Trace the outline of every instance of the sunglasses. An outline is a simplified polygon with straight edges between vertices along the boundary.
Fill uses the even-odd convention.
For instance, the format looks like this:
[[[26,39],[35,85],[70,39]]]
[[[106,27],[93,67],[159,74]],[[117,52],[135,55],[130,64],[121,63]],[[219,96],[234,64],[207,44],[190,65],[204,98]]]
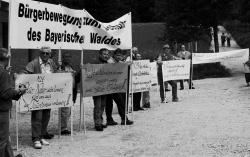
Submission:
[[[48,52],[41,52],[42,55],[48,55],[49,57],[50,53]]]

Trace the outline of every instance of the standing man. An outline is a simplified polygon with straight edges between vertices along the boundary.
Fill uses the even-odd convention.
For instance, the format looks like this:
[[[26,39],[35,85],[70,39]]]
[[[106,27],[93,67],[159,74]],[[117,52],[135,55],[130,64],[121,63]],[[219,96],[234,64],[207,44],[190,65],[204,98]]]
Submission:
[[[77,71],[73,70],[73,66],[71,64],[72,57],[70,53],[68,52],[64,52],[62,56],[62,64],[61,68],[62,72],[71,73],[72,73],[73,79],[73,103],[77,102],[76,101],[77,95],[77,85],[80,81],[80,72],[76,73],[76,72]],[[63,135],[67,135],[71,134],[71,131],[69,131],[68,126],[69,116],[70,118],[71,112],[70,107],[62,107],[61,110],[61,134]]]
[[[102,116],[105,108],[106,107],[107,95],[101,95],[97,96],[93,96],[94,106],[94,119],[95,127],[96,131],[103,131],[104,128],[106,128],[106,125],[103,125],[103,120]],[[103,48],[99,50],[99,54],[97,63],[95,64],[106,64],[110,58],[109,52],[108,49],[104,48]]]
[[[12,86],[11,82],[11,78],[7,70],[6,69],[7,64],[8,66],[8,61],[9,57],[7,54],[7,49],[3,48],[0,48],[0,127],[1,125],[0,134],[0,157],[14,157],[13,152],[9,139],[9,113],[12,106],[12,100],[18,100],[26,91],[27,90],[25,86],[19,86],[19,89],[15,90]],[[23,157],[19,153],[18,157]]]
[[[160,92],[161,100],[163,103],[165,99],[163,83],[165,82],[163,82],[164,78],[163,80],[162,69],[162,61],[177,60],[181,59],[171,54],[171,50],[169,45],[167,44],[163,46],[163,53],[160,53],[158,56],[157,62],[158,64],[158,72],[159,70],[158,74],[160,87]],[[166,81],[171,85],[172,89],[172,101],[174,102],[178,102],[179,100],[177,94],[177,82],[174,80],[169,80],[171,81]],[[159,73],[159,72],[161,72],[160,76]]]
[[[43,144],[44,145],[49,145],[49,143],[44,139],[51,139],[55,136],[53,134],[49,134],[47,131],[47,127],[50,119],[50,113],[51,109],[43,109],[41,110],[37,110],[31,111],[31,120],[32,134],[32,138],[33,144],[35,149],[41,149]],[[39,57],[36,58],[27,64],[26,68],[26,72],[30,74],[39,74],[52,73],[56,72],[57,67],[56,66],[56,65],[52,59],[50,59],[51,51],[50,47],[44,46],[39,50]]]
[[[181,51],[178,52],[177,56],[182,59],[185,60],[187,60],[191,58],[191,53],[188,51],[186,51],[185,46],[186,45],[181,45]],[[184,81],[187,81],[189,84],[189,81],[187,80],[180,80],[180,90],[183,90],[184,88]],[[191,81],[191,89],[195,89],[193,86],[193,84]]]
[[[125,125],[125,121],[126,123],[126,125],[132,125],[133,123],[133,121],[129,120],[127,117],[125,118],[126,99],[126,94],[124,93],[112,93],[114,94],[109,94],[107,98],[107,102],[105,110],[106,111],[107,121],[107,125],[117,125],[117,122],[114,121],[112,117],[113,101],[114,100],[117,105],[119,116],[120,114],[121,120],[121,125]],[[113,57],[110,58],[108,62],[111,63],[124,63],[126,59],[126,54],[123,53],[121,49],[120,50],[119,48],[114,51]]]
[[[145,110],[139,105],[141,104],[141,100],[142,94],[144,92],[135,92],[137,93],[133,93],[133,109],[134,111]],[[141,60],[142,59],[141,54],[137,53],[133,55],[136,55],[134,56],[134,60]]]

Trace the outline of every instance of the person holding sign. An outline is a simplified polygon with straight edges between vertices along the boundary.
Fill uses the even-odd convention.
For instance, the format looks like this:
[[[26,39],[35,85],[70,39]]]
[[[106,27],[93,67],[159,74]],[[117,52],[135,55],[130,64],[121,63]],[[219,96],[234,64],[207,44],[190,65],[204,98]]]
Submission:
[[[145,110],[140,106],[141,102],[142,92],[135,92],[137,93],[133,93],[133,109],[134,111]],[[141,54],[139,54],[138,52],[134,54],[134,58],[132,59],[137,60],[141,60],[142,59]]]
[[[3,48],[0,48],[0,127],[1,125],[0,134],[0,157],[14,157],[13,152],[9,139],[9,113],[12,106],[12,100],[17,100],[25,93],[27,89],[24,85],[20,85],[18,89],[14,89],[12,86],[11,82],[11,78],[6,67],[8,64],[8,60],[10,56],[7,55],[7,49]],[[19,154],[18,157],[19,157],[23,156]]]
[[[50,119],[50,113],[51,109],[44,109],[42,110],[37,110],[31,111],[31,119],[32,135],[32,139],[34,146],[34,148],[38,149],[42,149],[42,145],[49,145],[49,143],[44,139],[51,139],[55,136],[53,134],[49,134],[47,131],[47,127]],[[39,57],[36,58],[27,64],[25,71],[30,74],[49,73],[52,73],[56,72],[57,67],[53,60],[51,58],[50,60],[51,51],[50,47],[43,46],[39,51]]]
[[[114,121],[112,117],[113,103],[113,99],[117,105],[119,116],[120,114],[121,120],[121,125],[125,125],[125,121],[126,121],[126,125],[132,125],[133,123],[133,121],[129,120],[126,116],[126,120],[125,118],[125,114],[126,98],[126,94],[124,93],[112,93],[114,94],[109,94],[107,97],[107,102],[105,110],[106,111],[107,121],[107,125],[117,125],[117,122]],[[118,48],[118,49],[115,50],[114,53],[113,57],[109,57],[111,58],[108,60],[108,63],[124,63],[126,59],[125,60],[126,56],[122,51],[122,50]]]
[[[169,45],[167,44],[163,46],[163,53],[161,53],[159,54],[157,59],[158,67],[159,67],[158,69],[158,73],[160,89],[160,93],[161,101],[164,102],[165,100],[164,87],[163,87],[164,85],[162,73],[162,61],[177,60],[181,59],[180,58],[175,56],[171,54],[171,50]],[[179,100],[177,94],[177,85],[176,81],[172,80],[168,81],[167,81],[172,87],[172,101],[174,102],[178,102]],[[159,73],[159,72],[161,72],[160,76]]]
[[[77,96],[77,83],[81,82],[80,81],[80,72],[76,73],[76,72],[73,68],[71,64],[72,55],[68,52],[64,52],[62,56],[62,64],[61,68],[62,72],[70,73],[74,76],[73,83],[73,103],[75,103]],[[67,135],[71,134],[71,131],[68,130],[68,124],[69,118],[71,114],[71,111],[69,107],[62,107],[61,110],[61,134],[63,135]]]
[[[186,51],[185,46],[186,45],[181,45],[181,52],[180,50],[177,54],[177,56],[184,60],[187,60],[191,58],[191,53],[188,51]],[[180,90],[183,90],[184,88],[184,81],[187,81],[189,84],[189,81],[187,80],[180,80]],[[191,82],[192,85],[190,89],[196,89],[193,87],[193,83]]]

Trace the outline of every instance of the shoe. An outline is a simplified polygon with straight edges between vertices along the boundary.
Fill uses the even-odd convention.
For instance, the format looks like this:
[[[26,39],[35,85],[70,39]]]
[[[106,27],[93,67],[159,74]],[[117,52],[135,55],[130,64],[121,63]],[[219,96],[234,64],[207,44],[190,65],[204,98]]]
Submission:
[[[172,102],[173,101],[174,102],[178,102],[180,100],[177,98],[173,98]]]
[[[104,128],[107,128],[107,125],[102,124],[103,129]]]
[[[139,109],[138,108],[134,108],[133,111],[139,111]]]
[[[172,90],[166,89],[164,90],[167,92]]]
[[[45,139],[41,139],[40,142],[43,146],[44,145],[48,146],[49,145],[49,141],[48,143]]]
[[[138,110],[145,110],[141,107],[139,107]]]
[[[19,154],[14,157],[24,157],[20,154]]]
[[[43,139],[51,139],[55,136],[52,134],[47,133],[48,134],[43,135]]]
[[[70,135],[71,133],[71,131],[67,130],[63,130],[62,132],[61,130],[61,135]]]
[[[150,108],[150,103],[146,103],[142,106],[145,108]]]
[[[96,131],[103,131],[103,126],[95,126]]]
[[[113,125],[118,125],[118,123],[114,121],[107,121],[106,125],[115,126]]]
[[[126,121],[126,125],[132,125],[133,123],[134,122],[127,119]],[[121,125],[125,125],[125,120],[122,120]]]
[[[192,89],[195,89],[195,87],[192,87]]]
[[[41,149],[42,147],[42,145],[40,141],[34,141],[33,145],[35,149]]]
[[[184,88],[180,88],[180,90],[184,90]]]

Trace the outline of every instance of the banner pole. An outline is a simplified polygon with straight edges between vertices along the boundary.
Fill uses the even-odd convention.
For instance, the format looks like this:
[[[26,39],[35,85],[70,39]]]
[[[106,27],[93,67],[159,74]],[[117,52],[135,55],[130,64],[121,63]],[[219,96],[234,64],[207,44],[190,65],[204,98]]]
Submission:
[[[16,112],[16,145],[17,151],[18,153],[19,145],[19,137],[18,139],[19,135],[18,122],[18,118],[19,120],[18,115],[18,109],[16,101],[15,102],[16,110],[15,114]],[[19,101],[19,105],[20,107],[20,103]]]
[[[190,62],[190,74],[189,85],[189,89],[192,89],[193,85],[192,84],[193,70],[192,59],[193,52],[193,48],[192,47],[190,50],[191,55]],[[196,48],[196,42],[195,44],[195,50]],[[193,47],[193,43],[192,46]]]
[[[131,106],[132,110],[131,108],[132,116],[132,121],[134,121],[134,111],[133,107],[134,109],[133,98],[133,75],[132,77],[133,73],[133,68],[132,70],[133,65],[132,67],[133,61],[132,49],[131,47],[130,53],[130,57],[132,64],[130,66],[130,70],[129,74],[130,74],[131,85],[130,89],[131,87]]]
[[[62,137],[61,136],[61,109],[59,106],[58,111],[58,138]],[[61,70],[62,60],[61,47],[58,52],[58,57],[59,69],[61,72],[62,68]]]
[[[83,83],[81,78],[81,84],[80,88],[81,86],[80,93],[80,117],[79,128],[80,132],[82,129],[82,125],[83,123],[84,130],[84,134],[86,134],[86,130],[85,119],[85,112],[83,100],[83,87],[82,85]],[[82,48],[81,53],[81,70],[83,67],[83,59],[84,51]]]
[[[71,105],[71,139],[73,142],[73,116],[74,118],[73,114],[75,102],[72,107]]]
[[[162,78],[163,88],[164,100],[163,100],[165,103],[166,97],[165,85],[163,72],[164,61],[162,61],[161,70],[162,74]]]

